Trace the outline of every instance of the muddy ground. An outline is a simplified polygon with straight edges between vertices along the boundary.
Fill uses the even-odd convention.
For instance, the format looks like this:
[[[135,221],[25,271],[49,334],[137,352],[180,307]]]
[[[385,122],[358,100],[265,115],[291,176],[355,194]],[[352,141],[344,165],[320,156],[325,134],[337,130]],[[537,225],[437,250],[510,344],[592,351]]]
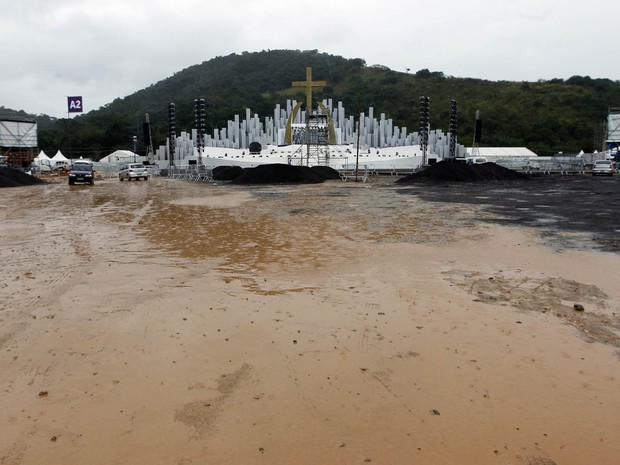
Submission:
[[[410,190],[401,190],[430,201],[484,205],[485,210],[494,214],[484,220],[502,224],[531,227],[536,229],[551,243],[556,242],[555,246],[560,249],[573,248],[594,248],[605,251],[620,253],[620,176],[606,177],[594,177],[590,175],[533,175],[530,181],[511,181],[472,183],[444,183],[434,188],[422,185],[412,185]]]
[[[614,463],[620,454],[620,357],[620,288],[617,284],[620,266],[613,228],[586,227],[564,228],[559,209],[577,198],[558,184],[550,197],[530,187],[498,184],[459,186],[395,186],[392,178],[375,178],[369,183],[329,182],[302,186],[253,186],[209,185],[155,177],[147,182],[100,181],[94,186],[69,186],[63,183],[5,189],[0,192],[2,280],[0,284],[0,464],[315,464],[319,463],[572,465]],[[514,198],[499,205],[488,198]],[[615,178],[590,187],[611,186]]]

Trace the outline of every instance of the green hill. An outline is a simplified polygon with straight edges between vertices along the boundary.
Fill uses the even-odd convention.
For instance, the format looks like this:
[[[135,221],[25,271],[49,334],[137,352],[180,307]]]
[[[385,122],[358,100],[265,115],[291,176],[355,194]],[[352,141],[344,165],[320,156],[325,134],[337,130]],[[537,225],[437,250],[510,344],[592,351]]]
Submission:
[[[316,98],[332,98],[334,102],[342,101],[348,114],[356,115],[372,106],[377,114],[383,113],[397,125],[412,131],[419,127],[419,97],[426,94],[431,99],[431,127],[448,131],[450,99],[458,100],[458,127],[459,143],[471,146],[476,109],[480,111],[483,122],[482,146],[526,146],[540,155],[601,150],[604,133],[604,123],[609,107],[620,105],[620,82],[579,76],[535,82],[490,81],[470,78],[457,78],[423,69],[413,73],[396,72],[382,66],[367,66],[362,58],[348,59],[316,51],[270,50],[218,57],[178,72],[172,76],[122,99],[117,99],[101,108],[70,120],[39,116],[39,144],[41,149],[52,152],[58,149],[95,158],[103,156],[116,149],[132,149],[132,136],[137,135],[140,142],[137,150],[143,153],[142,126],[146,112],[150,115],[155,146],[164,144],[167,131],[167,106],[169,102],[176,102],[177,132],[190,130],[194,125],[193,99],[205,97],[207,104],[207,132],[223,127],[236,114],[244,115],[247,107],[262,117],[271,116],[276,103],[284,105],[288,97],[304,101],[304,89],[290,87],[292,81],[305,79],[305,67],[312,66],[314,80],[327,80],[327,87],[315,93]]]

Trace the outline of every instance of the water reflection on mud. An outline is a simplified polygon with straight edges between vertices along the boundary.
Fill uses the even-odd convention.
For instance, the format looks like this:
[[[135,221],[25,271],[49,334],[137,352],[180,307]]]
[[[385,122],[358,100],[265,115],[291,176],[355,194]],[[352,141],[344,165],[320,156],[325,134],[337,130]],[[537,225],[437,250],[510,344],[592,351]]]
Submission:
[[[170,198],[171,190],[153,191],[151,206],[140,220],[136,232],[143,235],[155,245],[186,258],[198,259],[217,258],[220,269],[243,273],[259,273],[267,268],[310,270],[318,270],[326,262],[346,259],[359,241],[387,242],[410,241],[444,241],[450,238],[449,226],[432,211],[405,197],[395,195],[391,189],[378,189],[370,191],[368,187],[351,187],[344,184],[337,184],[329,189],[324,186],[253,186],[240,188],[231,186],[192,186],[194,197]],[[450,206],[444,206],[456,229],[458,216]],[[114,214],[119,221],[130,222],[132,212]],[[393,215],[385,215],[386,210],[393,210]]]

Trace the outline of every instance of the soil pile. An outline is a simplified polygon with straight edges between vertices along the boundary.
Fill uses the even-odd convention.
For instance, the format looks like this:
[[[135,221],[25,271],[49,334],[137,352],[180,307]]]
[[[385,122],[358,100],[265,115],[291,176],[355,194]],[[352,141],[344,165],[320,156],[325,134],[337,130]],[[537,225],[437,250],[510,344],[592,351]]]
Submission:
[[[468,182],[530,179],[527,175],[514,171],[491,162],[471,165],[462,162],[446,161],[441,161],[421,171],[411,174],[400,179],[395,182],[402,183],[429,182]]]
[[[299,183],[306,184],[321,183],[328,179],[339,179],[338,172],[328,167],[313,167],[313,168],[283,164],[266,164],[244,169],[242,174],[231,181],[234,184],[256,184]]]
[[[0,167],[0,187],[15,187],[32,185],[45,183],[45,181],[30,175],[20,170],[15,169],[6,167]]]
[[[327,166],[315,166],[310,168],[311,171],[316,174],[323,177],[326,180],[340,180],[340,175],[337,170]]]
[[[244,171],[243,167],[235,166],[219,166],[214,168],[212,172],[214,180],[219,181],[231,181],[242,175]]]

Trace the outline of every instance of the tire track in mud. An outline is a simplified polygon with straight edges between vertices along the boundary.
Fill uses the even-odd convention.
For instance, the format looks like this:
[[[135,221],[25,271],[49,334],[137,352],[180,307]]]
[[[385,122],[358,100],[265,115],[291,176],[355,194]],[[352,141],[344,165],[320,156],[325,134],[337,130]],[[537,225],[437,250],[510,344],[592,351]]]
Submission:
[[[75,279],[87,269],[86,265],[97,257],[96,239],[99,233],[96,223],[99,216],[96,210],[101,210],[106,205],[96,206],[94,216],[87,202],[81,206],[81,197],[63,195],[64,185],[55,184],[26,189],[13,189],[0,209],[0,229],[3,233],[3,245],[4,279],[0,286],[0,347],[6,346],[17,335],[38,318],[54,318],[53,311],[49,308],[75,284]],[[45,205],[41,202],[45,196]]]

